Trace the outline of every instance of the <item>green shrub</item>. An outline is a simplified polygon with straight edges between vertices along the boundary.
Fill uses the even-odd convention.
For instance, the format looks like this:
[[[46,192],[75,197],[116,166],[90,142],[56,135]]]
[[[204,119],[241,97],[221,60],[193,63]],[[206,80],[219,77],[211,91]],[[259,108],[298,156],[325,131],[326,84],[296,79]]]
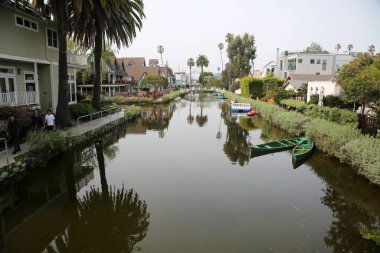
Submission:
[[[319,96],[318,94],[314,94],[313,96],[312,94],[308,103],[309,104],[313,104],[317,105],[319,102]]]
[[[357,127],[359,123],[359,119],[357,114],[356,113],[356,112],[349,111],[345,109],[339,109],[340,113],[339,123],[343,125],[346,124],[352,124],[356,126]]]
[[[372,137],[364,136],[359,137],[350,141],[342,147],[342,153],[345,155],[340,159],[344,162],[358,169],[358,173],[366,177],[370,182],[380,185],[380,140]]]
[[[288,107],[296,109],[299,112],[303,112],[306,108],[306,104],[300,101],[292,99],[284,99],[280,101],[280,104],[285,106]]]
[[[126,117],[130,119],[135,117],[139,115],[140,115],[141,111],[141,107],[139,106],[132,105],[130,106],[124,106],[124,112]]]
[[[310,119],[310,118],[306,116],[296,112],[290,111],[277,111],[272,116],[272,120],[273,124],[293,135],[299,136],[303,134],[305,131],[305,125]]]
[[[348,142],[361,136],[360,132],[351,125],[346,125],[344,126],[321,119],[315,118],[307,122],[305,127],[306,131],[306,136],[312,139],[317,147],[324,152],[330,156],[334,156],[340,159],[344,157],[341,148]]]
[[[69,106],[70,110],[70,114],[72,119],[76,119],[79,117],[90,114],[95,113],[96,111],[92,106],[91,104],[87,103],[76,103],[78,104],[73,104]]]
[[[244,97],[251,98],[249,97],[255,98],[259,97],[260,99],[263,95],[263,81],[260,79],[252,77],[245,77],[241,79],[240,84],[242,94]]]
[[[329,107],[336,107],[340,108],[344,107],[344,103],[341,99],[340,96],[328,95],[323,97],[323,105]]]
[[[177,90],[179,91],[173,91],[168,94],[167,94],[163,96],[159,99],[154,102],[155,103],[166,103],[173,100],[178,97],[184,93],[186,92],[182,90]]]
[[[307,108],[306,115],[312,118],[319,118],[328,120],[329,116],[330,108],[328,107],[324,107],[312,104],[313,105],[308,105]]]
[[[118,105],[124,105],[141,104],[149,104],[153,103],[153,98],[149,97],[128,97],[120,96],[116,96],[114,97],[110,97],[105,99],[106,101],[110,101]]]

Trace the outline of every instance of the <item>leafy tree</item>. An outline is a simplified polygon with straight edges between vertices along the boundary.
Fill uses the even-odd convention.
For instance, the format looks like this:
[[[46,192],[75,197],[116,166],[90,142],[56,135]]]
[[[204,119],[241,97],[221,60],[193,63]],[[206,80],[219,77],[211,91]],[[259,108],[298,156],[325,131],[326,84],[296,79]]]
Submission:
[[[227,33],[226,38],[225,40],[227,44],[229,44],[233,41],[234,37],[235,36],[231,33]]]
[[[314,94],[313,96],[312,94],[308,103],[309,104],[313,104],[317,105],[319,102],[319,96],[318,94]]]
[[[164,52],[164,46],[163,45],[159,45],[157,51],[158,49],[158,52],[161,56],[161,61],[162,65],[164,65],[163,60],[163,56],[162,56]]]
[[[203,71],[204,67],[208,67],[209,63],[209,61],[207,57],[208,56],[203,55],[199,55],[196,61],[196,63],[197,67],[201,67],[201,76],[203,76]],[[203,84],[203,80],[201,78],[200,80],[201,84]]]
[[[372,56],[375,55],[375,50],[376,52],[375,47],[374,45],[370,45],[368,49],[368,51]]]
[[[284,90],[286,89],[282,86],[274,86],[266,93],[265,100],[272,99],[274,99],[276,103],[278,103],[282,100],[291,98],[295,96],[295,92],[291,90]]]
[[[313,42],[304,50],[307,52],[322,52],[323,50],[322,46],[319,43]]]
[[[343,48],[340,46],[342,45],[338,43],[335,47],[337,54],[338,54],[340,49]]]
[[[94,44],[94,60],[95,70],[92,105],[98,110],[100,110],[100,102],[101,68],[101,59],[105,40],[111,44],[115,44],[119,48],[122,46],[129,46],[136,36],[136,31],[142,29],[142,19],[145,17],[144,12],[144,6],[142,0],[117,0],[103,1],[84,0],[76,2],[82,6],[80,15],[75,16],[70,19],[72,29],[71,34],[74,40],[80,43],[85,48],[91,48]]]
[[[365,108],[365,105],[371,102],[378,102],[380,99],[379,89],[380,89],[379,79],[380,63],[380,55],[374,56],[367,53],[363,53],[365,54],[360,54],[352,61],[349,64],[343,65],[341,69],[336,78],[338,82],[342,88],[342,95],[343,99],[347,102],[359,103],[363,105],[362,106],[363,112]]]
[[[272,75],[274,74],[268,74],[262,79],[263,83],[263,90],[265,94],[274,87],[282,86],[283,82],[284,84],[285,79],[277,78]]]
[[[149,75],[151,76],[146,76],[141,82],[141,87],[143,88],[147,88],[154,87],[154,97],[156,93],[156,92],[159,87],[167,87],[168,83],[167,77],[166,79],[165,77],[158,75]]]
[[[190,81],[190,85],[192,82],[192,67],[194,67],[195,63],[194,59],[193,58],[189,58],[187,62],[187,64],[190,70],[190,77],[189,75]]]
[[[209,83],[212,82],[213,73],[211,72],[203,72],[199,77],[199,82]]]

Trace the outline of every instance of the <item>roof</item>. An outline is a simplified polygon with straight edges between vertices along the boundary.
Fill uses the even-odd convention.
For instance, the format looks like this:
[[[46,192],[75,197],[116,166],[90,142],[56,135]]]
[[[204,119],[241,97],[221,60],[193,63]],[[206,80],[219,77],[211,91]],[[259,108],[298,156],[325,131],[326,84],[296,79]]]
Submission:
[[[168,77],[172,77],[174,76],[173,71],[171,68],[164,66],[166,67],[160,67],[160,68],[164,75]]]
[[[20,11],[33,16],[42,20],[50,20],[51,22],[51,18],[49,16],[45,15],[44,15],[39,11],[35,10],[32,6],[28,1],[17,1],[16,8]],[[15,1],[13,0],[0,0],[0,4],[3,4],[8,6],[9,7],[14,8],[15,5]],[[45,9],[49,8],[48,4]]]
[[[127,74],[132,77],[132,81],[137,82],[139,81],[144,74],[151,75],[159,75],[160,73],[160,68],[158,67],[147,67],[143,66],[141,67],[128,67],[126,70]]]
[[[265,66],[264,64],[264,68],[268,66],[273,64],[276,65],[276,62],[272,61],[268,62]]]
[[[136,67],[146,66],[145,62],[145,58],[143,57],[123,57],[125,58],[120,58],[120,59],[124,64],[125,68],[127,68],[128,67],[130,62],[132,62],[135,68]]]
[[[334,75],[317,75],[299,74],[289,74],[290,80],[308,81],[329,81],[334,80]]]
[[[158,59],[149,59],[149,66],[158,66],[159,64],[159,63]]]

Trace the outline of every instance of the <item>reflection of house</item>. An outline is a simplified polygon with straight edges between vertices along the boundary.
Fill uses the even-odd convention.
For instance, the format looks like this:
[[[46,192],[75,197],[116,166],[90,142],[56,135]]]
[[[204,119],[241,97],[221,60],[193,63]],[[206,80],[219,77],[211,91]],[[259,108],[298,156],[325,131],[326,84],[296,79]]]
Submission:
[[[55,111],[58,99],[58,42],[56,24],[48,17],[44,17],[39,13],[31,9],[27,1],[20,1],[15,9],[13,1],[0,1],[0,13],[1,18],[0,27],[1,32],[0,47],[0,106],[39,106],[44,110],[50,108]],[[70,103],[76,103],[76,74],[78,69],[82,68],[86,68],[87,62],[86,57],[78,55],[68,55],[68,97]]]
[[[301,89],[303,85],[307,85],[309,81],[328,81],[333,80],[334,76],[332,75],[316,75],[290,74],[284,83],[284,86],[286,90],[290,90],[297,91]]]
[[[307,102],[311,101],[310,100],[311,95],[316,95],[314,94],[325,96],[331,95],[338,96],[340,92],[341,89],[338,83],[332,78],[330,80],[320,81],[312,81],[308,82],[307,91]]]

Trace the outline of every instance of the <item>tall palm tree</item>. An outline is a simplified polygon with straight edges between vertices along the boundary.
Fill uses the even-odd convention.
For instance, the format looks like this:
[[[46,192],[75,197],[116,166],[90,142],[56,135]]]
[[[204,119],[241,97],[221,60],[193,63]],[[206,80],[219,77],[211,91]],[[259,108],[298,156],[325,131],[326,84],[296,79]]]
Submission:
[[[142,19],[145,18],[143,0],[111,0],[107,1],[103,0],[98,1],[92,0],[80,0],[82,7],[80,14],[70,19],[71,23],[71,34],[75,41],[79,42],[84,48],[90,48],[94,46],[94,58],[95,72],[92,105],[98,110],[100,110],[100,96],[101,74],[101,62],[102,50],[106,40],[111,44],[115,44],[119,48],[122,46],[129,46],[136,36],[137,30],[141,31],[142,25]]]
[[[222,72],[224,68],[222,53],[223,47],[224,49],[224,44],[223,43],[219,43],[218,46],[218,47],[220,51],[221,60],[222,66]]]
[[[353,48],[353,45],[351,44],[350,43],[347,47],[347,48],[349,52],[350,55]]]
[[[163,45],[159,45],[158,48],[158,52],[161,56],[161,61],[162,65],[164,65],[163,60],[164,46]]]
[[[368,47],[368,52],[372,55],[374,55],[376,50],[374,45],[373,44]]]
[[[194,59],[193,58],[189,58],[187,62],[187,64],[190,70],[190,86],[192,83],[192,78],[191,80],[192,74],[192,67],[194,67],[195,63]]]
[[[197,67],[201,67],[201,84],[203,84],[203,71],[204,67],[208,67],[209,63],[209,61],[207,57],[208,56],[203,55],[199,55],[196,61],[196,63]]]
[[[340,46],[342,45],[338,43],[335,47],[337,54],[338,54],[340,49],[343,48]]]

